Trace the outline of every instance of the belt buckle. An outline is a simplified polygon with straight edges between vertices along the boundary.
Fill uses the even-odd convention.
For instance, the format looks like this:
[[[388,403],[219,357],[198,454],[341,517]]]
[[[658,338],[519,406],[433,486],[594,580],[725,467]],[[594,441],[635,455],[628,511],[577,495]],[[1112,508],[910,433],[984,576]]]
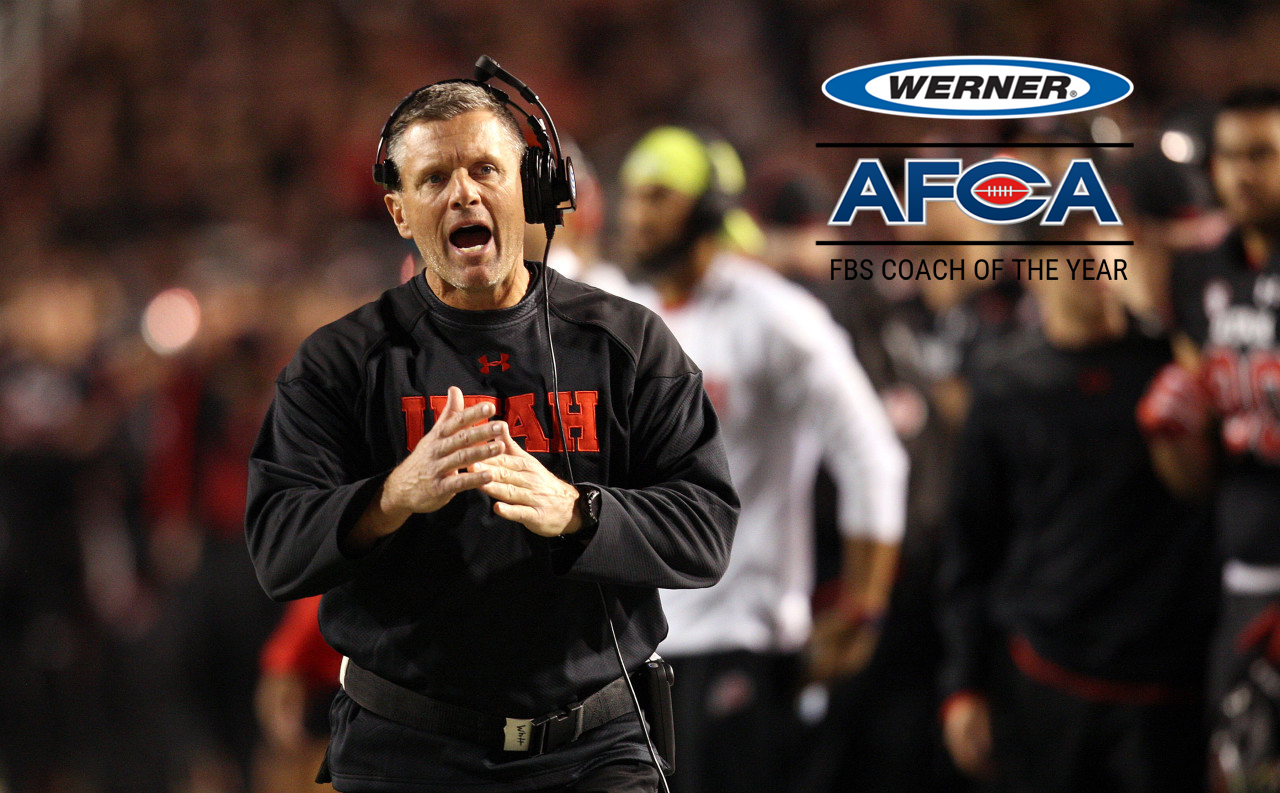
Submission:
[[[584,712],[583,703],[579,702],[535,720],[533,724],[532,749],[531,754],[538,755],[579,738],[583,732]]]

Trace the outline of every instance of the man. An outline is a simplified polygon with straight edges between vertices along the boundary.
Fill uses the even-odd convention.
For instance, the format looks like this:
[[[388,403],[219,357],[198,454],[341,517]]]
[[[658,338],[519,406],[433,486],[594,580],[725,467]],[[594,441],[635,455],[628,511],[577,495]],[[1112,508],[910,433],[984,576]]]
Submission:
[[[388,157],[398,173],[385,202],[400,235],[414,242],[427,265],[423,274],[310,336],[285,370],[252,457],[247,535],[260,581],[275,599],[325,593],[319,616],[326,641],[346,656],[344,687],[331,708],[332,739],[327,767],[338,790],[656,790],[658,781],[615,652],[614,631],[628,672],[640,670],[666,632],[656,588],[710,586],[725,568],[737,510],[716,421],[699,372],[652,313],[549,272],[524,261],[520,130],[504,103],[479,84],[451,81],[421,89],[388,124]],[[550,354],[547,327],[560,354],[558,374]]]
[[[1175,259],[1172,279],[1177,326],[1190,337],[1196,350],[1182,359],[1186,369],[1172,372],[1183,400],[1167,400],[1168,406],[1182,404],[1191,421],[1171,425],[1190,435],[1220,431],[1214,519],[1220,552],[1225,562],[1222,576],[1223,600],[1210,665],[1210,702],[1215,704],[1241,670],[1244,653],[1236,642],[1245,627],[1269,606],[1280,602],[1280,393],[1280,344],[1277,340],[1277,311],[1280,301],[1280,87],[1242,89],[1228,97],[1215,118],[1210,165],[1213,185],[1235,228],[1215,249]]]
[[[648,133],[623,161],[621,223],[626,251],[660,294],[664,319],[706,373],[706,387],[724,425],[730,468],[744,500],[732,561],[721,583],[700,593],[668,592],[662,598],[672,629],[661,651],[674,659],[677,756],[682,767],[673,787],[683,793],[779,790],[788,740],[795,735],[793,698],[799,654],[810,634],[814,565],[811,499],[818,462],[825,457],[841,489],[840,519],[847,550],[841,601],[845,641],[854,666],[867,662],[887,601],[903,525],[906,460],[873,390],[852,356],[847,338],[814,299],[769,269],[723,250],[722,234],[744,241],[755,227],[731,203],[744,182],[741,163],[726,142],[707,142],[688,130],[668,126]]]
[[[1198,693],[1213,589],[1207,526],[1195,505],[1174,496],[1160,476],[1162,439],[1145,439],[1134,414],[1148,382],[1172,357],[1169,341],[1143,336],[1117,295],[1102,282],[1064,278],[1026,282],[1040,306],[1041,327],[1004,342],[1004,349],[974,381],[974,399],[960,439],[954,477],[952,515],[941,544],[941,626],[945,649],[942,716],[945,742],[958,768],[975,777],[998,775],[1003,790],[1043,793],[1088,790],[1167,791],[1202,789],[1204,749]],[[1088,249],[1053,248],[1052,255],[1090,256]],[[1031,258],[1049,255],[1048,248],[1029,251]]]

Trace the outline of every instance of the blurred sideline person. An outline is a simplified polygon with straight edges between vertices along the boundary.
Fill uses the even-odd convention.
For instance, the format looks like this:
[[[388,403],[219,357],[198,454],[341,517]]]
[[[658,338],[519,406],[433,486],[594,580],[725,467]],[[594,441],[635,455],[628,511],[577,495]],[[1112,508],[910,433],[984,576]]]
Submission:
[[[863,669],[844,636],[854,625],[837,605],[839,574],[837,490],[824,465],[815,494],[818,565],[810,675],[823,681],[829,694],[827,713],[805,745],[799,789],[810,791],[947,791],[967,784],[956,772],[942,744],[936,682],[942,651],[937,626],[936,548],[944,518],[953,441],[967,401],[965,377],[981,348],[1012,328],[1013,304],[1000,299],[1007,294],[978,279],[901,281],[831,278],[832,250],[814,243],[838,231],[824,224],[836,198],[822,177],[797,162],[779,161],[763,168],[752,180],[746,199],[766,238],[763,260],[820,299],[851,337],[856,356],[878,394],[910,461],[905,526],[899,570],[874,656]],[[915,231],[923,239],[975,239],[985,232],[951,203],[931,203],[926,229]],[[929,260],[956,256],[956,250],[912,244],[905,254]],[[838,257],[864,258],[854,241]],[[999,255],[997,251],[965,252],[966,257]],[[987,294],[965,299],[985,285]]]
[[[1202,511],[1164,463],[1165,438],[1143,436],[1136,410],[1150,380],[1173,358],[1169,340],[1145,335],[1120,298],[1105,282],[1065,278],[1026,281],[1040,308],[1041,326],[1009,340],[974,381],[974,398],[960,439],[953,483],[953,512],[941,546],[941,623],[946,653],[942,676],[944,739],[958,767],[977,778],[996,778],[999,790],[1051,793],[1055,791],[1194,791],[1203,789],[1204,740],[1200,691],[1213,592],[1209,535]],[[1088,256],[1087,249],[1029,249],[1028,256]]]
[[[142,434],[129,431],[143,422],[132,398],[149,383],[133,351],[119,333],[125,291],[115,275],[90,258],[60,252],[43,259],[14,256],[15,269],[0,287],[0,649],[0,789],[11,791],[131,790],[140,793],[167,793],[166,771],[174,752],[161,725],[169,715],[168,703],[155,697],[160,666],[155,638],[158,599],[143,547],[143,524],[133,509],[141,489]]]
[[[321,764],[328,745],[328,706],[338,687],[342,656],[324,641],[318,622],[320,596],[290,601],[280,622],[263,647],[260,658],[261,673],[255,694],[255,709],[260,727],[266,740],[266,757],[258,771],[258,793],[292,793],[315,790],[315,769]]]
[[[212,235],[204,241],[206,256],[187,273],[207,318],[190,348],[172,362],[152,405],[156,430],[149,453],[141,508],[147,520],[151,555],[169,592],[158,635],[174,668],[174,689],[161,694],[161,701],[173,704],[176,720],[166,728],[174,743],[187,748],[179,759],[182,788],[242,791],[250,788],[261,737],[253,713],[253,693],[257,677],[259,651],[283,610],[264,595],[246,556],[243,537],[249,454],[272,393],[271,380],[288,353],[282,348],[281,321],[287,312],[267,310],[268,290],[252,273],[251,235],[220,239]],[[219,257],[212,252],[226,243],[236,253]]]
[[[750,241],[759,231],[733,202],[744,183],[743,165],[726,142],[706,141],[687,129],[663,126],[646,134],[626,157],[620,173],[624,192],[620,215],[624,246],[637,270],[656,287],[662,302],[661,315],[704,372],[706,388],[722,421],[731,472],[744,502],[733,554],[722,582],[697,594],[663,592],[671,632],[661,648],[676,670],[675,700],[678,771],[672,789],[685,793],[782,790],[790,741],[796,733],[793,699],[799,676],[799,658],[812,629],[810,599],[814,583],[812,492],[819,460],[826,459],[841,489],[840,524],[846,542],[840,607],[857,630],[846,638],[862,665],[873,651],[896,567],[905,499],[906,459],[872,388],[852,355],[847,336],[814,299],[766,267],[725,251],[725,240]]]
[[[1193,344],[1180,369],[1170,371],[1164,402],[1168,430],[1187,439],[1182,459],[1216,477],[1214,520],[1220,557],[1224,560],[1222,604],[1210,662],[1210,701],[1213,706],[1242,673],[1249,654],[1238,642],[1248,625],[1280,602],[1280,344],[1277,340],[1280,296],[1280,86],[1242,88],[1228,97],[1215,115],[1210,162],[1214,190],[1236,228],[1213,250],[1185,254],[1175,259],[1172,277],[1176,323]],[[1199,437],[1211,443],[1217,453],[1216,473],[1210,456],[1198,452],[1190,442]]]
[[[324,594],[318,618],[326,641],[344,655],[342,687],[330,708],[331,745],[320,775],[342,791],[435,790],[657,791],[661,781],[628,694],[627,675],[642,670],[666,632],[657,587],[709,586],[719,579],[727,562],[738,508],[715,415],[698,371],[656,316],[641,307],[562,277],[524,259],[524,220],[555,224],[559,216],[543,203],[533,218],[527,213],[521,161],[530,155],[508,105],[482,84],[453,80],[426,86],[407,97],[387,121],[386,206],[402,238],[413,240],[427,265],[424,273],[311,335],[276,381],[276,393],[251,457],[246,539],[262,585],[277,600]]]

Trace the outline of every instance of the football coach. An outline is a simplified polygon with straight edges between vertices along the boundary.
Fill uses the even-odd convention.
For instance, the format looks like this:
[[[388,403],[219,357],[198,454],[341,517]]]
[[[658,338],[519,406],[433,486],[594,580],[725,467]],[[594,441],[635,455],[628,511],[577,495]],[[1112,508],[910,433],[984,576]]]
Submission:
[[[342,791],[656,791],[661,781],[635,706],[634,684],[667,631],[657,589],[710,587],[725,571],[738,510],[717,422],[699,372],[659,319],[643,307],[547,271],[523,255],[525,221],[555,226],[569,163],[541,137],[539,146],[527,146],[507,95],[483,82],[452,80],[423,87],[406,98],[387,121],[375,166],[395,228],[422,254],[426,271],[308,337],[282,374],[250,461],[246,539],[262,586],[276,600],[324,593],[319,618],[325,640],[345,656],[343,686],[331,706],[331,745],[321,776]]]

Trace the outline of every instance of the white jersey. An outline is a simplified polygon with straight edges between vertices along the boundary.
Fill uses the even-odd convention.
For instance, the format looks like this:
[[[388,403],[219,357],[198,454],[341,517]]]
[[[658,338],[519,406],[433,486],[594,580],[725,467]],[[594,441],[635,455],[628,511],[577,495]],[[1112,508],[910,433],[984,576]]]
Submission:
[[[760,264],[728,254],[718,256],[687,303],[659,311],[682,346],[703,371],[705,387],[719,414],[731,475],[743,504],[728,569],[720,582],[711,588],[660,592],[671,631],[659,651],[674,656],[731,650],[792,652],[808,639],[812,623],[810,599],[814,581],[812,495],[818,464],[825,459],[839,490],[838,522],[844,536],[865,536],[881,542],[900,542],[905,520],[907,457],[885,415],[882,404],[854,356],[847,334],[812,295]]]

